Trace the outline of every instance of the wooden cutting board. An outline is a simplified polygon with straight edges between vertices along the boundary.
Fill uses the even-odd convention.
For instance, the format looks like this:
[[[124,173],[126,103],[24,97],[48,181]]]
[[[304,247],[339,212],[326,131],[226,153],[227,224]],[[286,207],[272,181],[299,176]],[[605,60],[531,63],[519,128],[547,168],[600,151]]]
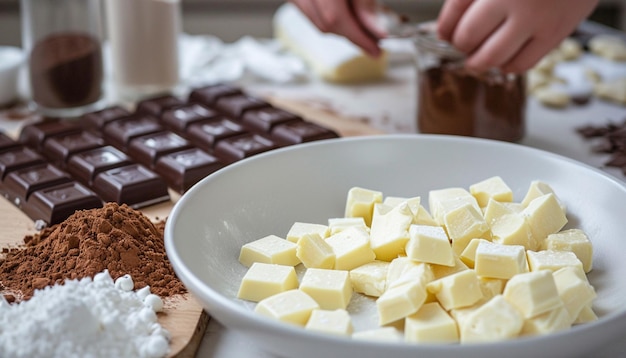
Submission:
[[[194,357],[203,337],[210,318],[190,293],[183,295],[178,295],[165,300],[165,307],[164,312],[159,314],[159,322],[170,332],[172,337],[169,357],[183,358]],[[321,124],[334,130],[342,137],[351,136],[382,134],[383,132],[372,128],[366,124],[349,118],[345,118],[323,109],[312,107],[309,103],[277,98],[268,98],[268,101],[277,106],[297,114],[308,120]],[[33,221],[24,214],[11,203],[0,197],[0,248],[21,245],[25,236],[37,233]],[[179,196],[172,192],[170,201],[144,208],[142,212],[155,222],[166,219]]]

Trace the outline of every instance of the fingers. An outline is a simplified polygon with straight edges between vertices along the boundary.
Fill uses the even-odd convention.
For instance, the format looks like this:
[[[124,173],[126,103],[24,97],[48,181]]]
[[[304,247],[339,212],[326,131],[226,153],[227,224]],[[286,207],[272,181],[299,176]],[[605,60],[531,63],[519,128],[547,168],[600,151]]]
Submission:
[[[551,41],[546,38],[535,37],[529,40],[509,61],[501,66],[502,71],[506,73],[521,73],[530,69],[547,53],[557,45],[559,41]]]
[[[507,15],[505,11],[496,4],[498,0],[494,3],[490,1],[480,2],[474,2],[474,6],[470,6],[459,21],[452,35],[452,44],[461,51],[467,54],[471,54],[493,33],[505,22]]]
[[[437,22],[437,29],[439,37],[444,40],[450,42],[458,22],[474,0],[449,0],[444,2],[444,4],[440,12]]]
[[[378,6],[376,0],[352,0],[352,9],[358,21],[364,28],[364,29],[376,39],[381,39],[387,37],[387,32],[379,26],[378,19]]]
[[[466,66],[471,69],[478,71],[485,71],[491,68],[499,67],[510,62],[531,39],[532,35],[523,24],[516,24],[514,20],[508,19],[499,27],[481,44],[479,48],[470,55],[466,61]]]

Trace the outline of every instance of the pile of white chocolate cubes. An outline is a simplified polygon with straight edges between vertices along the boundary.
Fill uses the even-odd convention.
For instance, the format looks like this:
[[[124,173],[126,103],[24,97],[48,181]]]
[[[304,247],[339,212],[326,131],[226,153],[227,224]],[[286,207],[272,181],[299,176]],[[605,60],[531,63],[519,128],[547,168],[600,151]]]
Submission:
[[[546,334],[598,319],[591,306],[596,294],[586,277],[592,266],[592,243],[581,229],[563,229],[567,222],[566,209],[548,183],[533,180],[522,202],[513,202],[513,192],[500,176],[495,176],[473,184],[467,189],[458,187],[432,190],[428,193],[428,211],[420,198],[383,197],[383,192],[357,187],[348,190],[345,217],[329,218],[327,224],[295,222],[285,238],[271,235],[246,244],[241,248],[239,261],[248,268],[239,288],[238,298],[257,303],[254,310],[259,314],[313,330],[355,338],[431,343],[465,343],[508,340],[519,336]],[[375,301],[378,326],[358,331],[353,330],[351,307],[356,295]],[[299,278],[295,267],[301,268]]]

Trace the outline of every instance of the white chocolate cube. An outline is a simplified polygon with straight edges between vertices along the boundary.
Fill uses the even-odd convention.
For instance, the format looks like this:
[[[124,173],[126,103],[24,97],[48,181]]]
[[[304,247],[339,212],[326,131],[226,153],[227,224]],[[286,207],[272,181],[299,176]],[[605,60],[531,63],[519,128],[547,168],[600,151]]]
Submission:
[[[365,230],[356,228],[349,228],[336,234],[332,235],[324,241],[331,247],[335,255],[335,261],[334,268],[338,270],[351,270],[362,265],[370,262],[375,259],[375,255],[370,245],[369,235]]]
[[[512,202],[513,198],[513,192],[500,176],[494,176],[474,184],[469,187],[471,193],[476,199],[480,207],[485,207],[490,199],[492,199],[501,202]]]
[[[260,239],[244,244],[240,250],[239,261],[245,266],[250,267],[253,262],[257,262],[295,266],[299,264],[300,260],[296,255],[296,244],[293,243],[275,235],[269,235]]]
[[[501,202],[491,199],[490,198],[487,205],[483,211],[483,216],[487,224],[491,226],[494,220],[504,215],[512,214],[521,213],[524,208],[520,203],[508,202]]]
[[[406,317],[405,322],[405,341],[409,342],[424,343],[457,343],[459,340],[459,336],[456,322],[437,302],[425,303],[415,314]]]
[[[369,227],[366,225],[365,221],[362,217],[358,217],[350,218],[345,217],[341,218],[328,218],[328,224],[329,232],[325,239],[332,235],[336,234],[346,229],[351,227],[355,227],[360,228],[366,231],[369,231]]]
[[[310,268],[306,270],[302,278],[299,288],[315,300],[321,308],[326,310],[345,309],[349,303],[353,292],[348,271],[340,270],[334,270]]]
[[[411,225],[409,231],[409,241],[406,247],[406,253],[408,257],[416,261],[436,264],[448,266],[455,266],[454,254],[448,236],[443,228],[438,226]]]
[[[493,220],[491,225],[492,241],[496,243],[507,245],[522,245],[528,250],[536,250],[539,246],[532,234],[528,223],[523,215],[516,213],[502,216]]]
[[[582,263],[573,252],[567,251],[562,251],[544,250],[535,252],[530,250],[526,252],[530,271],[535,271],[544,270],[555,271],[568,266],[583,268]]]
[[[439,279],[453,274],[462,271],[469,270],[469,267],[457,256],[455,256],[455,265],[451,267],[452,266],[447,266],[432,264],[430,265],[433,275],[433,279]]]
[[[464,270],[431,282],[427,284],[427,290],[435,295],[442,307],[448,311],[452,309],[470,306],[475,303],[483,297],[478,277],[474,270]]]
[[[254,262],[243,277],[237,296],[241,299],[257,302],[272,295],[289,290],[298,288],[299,282],[294,267],[290,266]]]
[[[553,276],[551,271],[544,270],[519,274],[511,278],[507,283],[503,292],[503,297],[520,311],[525,318],[531,318],[557,308],[562,305]]]
[[[390,262],[387,271],[386,284],[386,289],[389,289],[395,286],[401,285],[408,282],[419,281],[424,287],[427,283],[431,282],[434,278],[430,265],[415,261],[407,257],[398,257]]]
[[[596,297],[595,289],[590,285],[582,268],[574,267],[565,267],[553,273],[554,278],[558,294],[570,316],[571,322],[573,322],[577,319],[584,308],[590,306],[592,302]]]
[[[548,194],[552,194],[556,195],[556,194],[552,187],[548,184],[542,181],[538,180],[532,181],[526,194],[521,203],[524,207],[528,206],[531,201],[541,196]]]
[[[497,295],[502,294],[507,280],[479,277],[479,280],[481,291],[483,294],[483,299],[487,300]]]
[[[435,221],[440,225],[444,225],[444,216],[448,211],[453,210],[461,206],[468,204],[472,205],[480,213],[480,207],[474,197],[464,188],[460,188],[452,187],[453,188],[448,188],[429,191],[429,211]]]
[[[379,325],[382,326],[404,318],[416,312],[424,304],[427,295],[425,287],[419,281],[413,281],[386,290],[376,301],[377,310],[379,319]]]
[[[448,211],[444,214],[443,218],[446,230],[451,241],[453,250],[456,255],[460,255],[470,241],[475,238],[490,238],[490,229],[483,217],[480,209],[476,209],[474,205],[466,204]]]
[[[573,324],[582,324],[595,321],[598,320],[598,317],[595,312],[594,312],[591,304],[589,304],[582,309]]]
[[[361,293],[367,295],[367,296],[378,297],[385,291],[387,274],[390,263],[385,261],[373,260],[375,261],[370,262],[351,270],[350,271],[349,275],[352,286],[355,292]]]
[[[289,323],[304,327],[308,321],[313,310],[320,308],[316,301],[303,291],[295,289],[276,294],[260,301],[256,306],[254,311],[264,316],[269,317],[287,323]]]
[[[371,225],[372,216],[374,204],[378,203],[382,203],[383,197],[383,192],[357,187],[353,187],[348,192],[344,216],[348,218],[355,217],[362,217],[368,227]]]
[[[317,234],[324,239],[328,237],[330,231],[328,225],[316,224],[312,223],[296,222],[291,226],[286,236],[286,240],[296,243],[303,235],[308,234]]]
[[[387,261],[391,261],[404,251],[406,244],[409,240],[409,227],[414,220],[414,216],[407,202],[403,202],[394,207],[388,206],[384,204],[376,204],[374,208],[370,232],[370,244],[378,260]]]
[[[500,295],[498,295],[471,312],[460,322],[459,327],[461,343],[480,342],[489,342],[502,341],[514,338],[518,336],[522,329],[524,321],[520,312],[512,305]]]
[[[523,211],[522,213],[526,218],[530,227],[531,232],[535,240],[540,243],[549,235],[557,232],[563,228],[568,221],[564,212],[554,194],[547,194],[531,200]]]
[[[518,274],[528,271],[525,248],[520,245],[504,245],[488,242],[480,242],[476,250],[474,269],[479,276],[483,277],[505,279],[509,279]]]
[[[413,223],[415,224],[422,225],[436,226],[439,225],[430,214],[423,205],[420,205],[418,212],[415,219]]]
[[[581,262],[583,266],[583,270],[587,273],[591,271],[593,264],[593,248],[591,242],[583,230],[579,229],[568,229],[549,235],[542,243],[541,249],[545,250],[564,251],[570,251],[574,253]]]
[[[525,320],[522,330],[521,335],[543,335],[567,329],[571,327],[571,322],[570,317],[565,307],[561,304],[556,308],[534,317]]]
[[[296,255],[301,261],[305,268],[315,268],[330,269],[334,268],[336,256],[331,246],[317,234],[304,234],[298,241],[296,251]]]
[[[432,217],[426,209],[421,203],[421,197],[416,197],[409,198],[393,197],[387,197],[383,200],[383,204],[395,207],[404,202],[406,202],[414,216],[413,224],[435,226],[439,225]]]
[[[351,336],[353,329],[351,318],[348,312],[344,309],[330,310],[314,309],[304,329],[341,336]]]
[[[356,332],[352,333],[352,338],[355,339],[369,341],[392,342],[400,342],[404,340],[403,334],[395,327],[387,326],[388,327],[383,327]]]
[[[470,268],[474,268],[476,250],[480,242],[487,242],[489,241],[481,238],[475,238],[470,241],[459,257],[460,260]]]

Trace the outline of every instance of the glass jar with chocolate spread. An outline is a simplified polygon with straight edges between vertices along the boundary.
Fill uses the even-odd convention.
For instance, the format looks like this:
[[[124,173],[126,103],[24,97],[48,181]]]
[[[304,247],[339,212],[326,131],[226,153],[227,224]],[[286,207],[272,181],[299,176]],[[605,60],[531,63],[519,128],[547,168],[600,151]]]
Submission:
[[[21,0],[22,39],[24,48],[27,54],[27,62],[30,96],[37,111],[44,115],[54,117],[77,117],[84,113],[98,109],[104,105],[103,79],[104,75],[103,66],[101,24],[101,0]]]
[[[524,136],[525,128],[526,89],[524,75],[506,74],[494,69],[484,73],[477,73],[467,70],[464,66],[465,56],[448,43],[438,39],[436,35],[434,21],[417,25],[413,36],[416,49],[417,79],[417,124],[419,133],[460,135],[516,142]]]

